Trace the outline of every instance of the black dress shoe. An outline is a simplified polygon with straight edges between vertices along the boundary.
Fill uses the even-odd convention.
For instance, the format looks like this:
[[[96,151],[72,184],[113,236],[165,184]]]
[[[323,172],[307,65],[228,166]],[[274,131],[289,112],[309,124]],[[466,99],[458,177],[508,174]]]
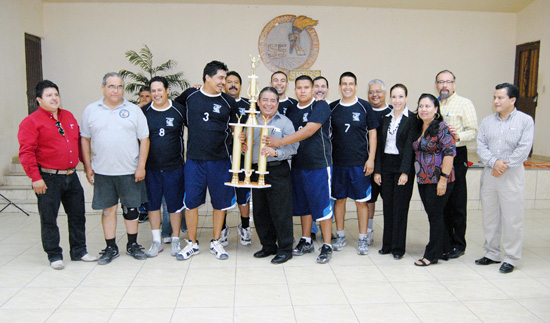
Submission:
[[[395,260],[399,260],[403,258],[403,255],[398,254],[394,254],[393,257]]]
[[[514,266],[506,262],[503,262],[499,270],[502,273],[509,273],[513,272],[514,268]]]
[[[379,254],[384,255],[388,254],[391,252],[389,251],[385,251],[387,250],[380,249],[378,252]]]
[[[292,259],[292,254],[277,254],[271,261],[271,263],[276,264],[281,264],[286,262],[291,259]]]
[[[449,258],[451,259],[455,259],[460,257],[460,256],[464,255],[464,251],[456,248],[453,248],[449,254]]]
[[[252,255],[256,258],[265,258],[276,254],[276,252],[272,252],[262,249]]]
[[[443,253],[441,257],[439,259],[446,261],[450,260],[449,259],[449,253]]]
[[[480,265],[488,265],[493,264],[500,263],[500,261],[495,261],[486,257],[482,257],[482,258],[476,260],[475,263],[475,264]]]

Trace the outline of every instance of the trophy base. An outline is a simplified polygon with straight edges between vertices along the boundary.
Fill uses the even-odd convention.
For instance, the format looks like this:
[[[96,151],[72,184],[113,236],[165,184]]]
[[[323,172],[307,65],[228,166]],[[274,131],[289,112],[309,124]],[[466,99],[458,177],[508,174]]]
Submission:
[[[272,186],[269,184],[260,185],[256,182],[252,182],[248,184],[245,184],[244,181],[239,181],[239,183],[238,184],[234,184],[230,182],[226,182],[225,185],[234,187],[243,188],[257,188],[255,189],[268,188]]]

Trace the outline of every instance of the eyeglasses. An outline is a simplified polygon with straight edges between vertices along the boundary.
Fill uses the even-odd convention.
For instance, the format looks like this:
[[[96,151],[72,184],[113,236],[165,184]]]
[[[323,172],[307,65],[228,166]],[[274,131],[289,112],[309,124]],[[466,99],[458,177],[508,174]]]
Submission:
[[[384,91],[382,90],[377,90],[375,91],[370,91],[369,90],[368,95],[372,95],[376,93],[378,95],[380,95],[384,93]]]
[[[123,86],[122,85],[118,86],[110,85],[107,88],[110,90],[116,90],[114,89],[121,91],[123,90]]]
[[[441,85],[446,84],[452,84],[456,81],[448,80],[440,80],[442,81],[437,81],[436,83]]]
[[[65,132],[64,129],[63,129],[60,121],[57,121],[55,125],[58,127],[58,131],[60,135],[65,136]]]

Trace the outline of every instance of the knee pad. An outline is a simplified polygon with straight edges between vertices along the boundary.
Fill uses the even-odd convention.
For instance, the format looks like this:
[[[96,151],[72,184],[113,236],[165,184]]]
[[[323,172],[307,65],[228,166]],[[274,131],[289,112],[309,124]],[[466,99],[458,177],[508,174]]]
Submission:
[[[123,207],[123,215],[124,219],[132,221],[137,220],[138,220],[139,216],[139,211],[137,207],[129,208]]]

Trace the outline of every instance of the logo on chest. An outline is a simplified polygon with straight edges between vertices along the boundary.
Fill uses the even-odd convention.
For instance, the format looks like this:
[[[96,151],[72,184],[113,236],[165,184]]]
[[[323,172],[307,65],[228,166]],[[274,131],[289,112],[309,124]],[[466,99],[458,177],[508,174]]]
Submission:
[[[169,127],[173,127],[174,125],[174,118],[170,117],[166,117],[166,126]]]
[[[119,113],[119,116],[123,118],[128,118],[130,114],[131,113],[127,110],[126,109],[122,109]]]
[[[222,106],[218,104],[214,104],[213,107],[213,113],[218,113],[219,115]]]
[[[360,113],[358,112],[352,112],[352,121],[360,121]]]
[[[308,114],[310,113],[304,113],[302,120],[302,122],[303,122],[307,123],[308,121]]]
[[[285,115],[286,117],[287,109],[289,108],[285,107],[283,109],[283,115]]]
[[[238,108],[239,110],[239,112],[241,116],[245,115],[245,113],[246,109],[244,108]]]

